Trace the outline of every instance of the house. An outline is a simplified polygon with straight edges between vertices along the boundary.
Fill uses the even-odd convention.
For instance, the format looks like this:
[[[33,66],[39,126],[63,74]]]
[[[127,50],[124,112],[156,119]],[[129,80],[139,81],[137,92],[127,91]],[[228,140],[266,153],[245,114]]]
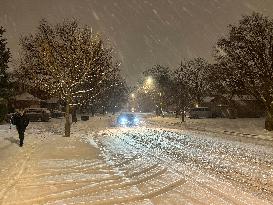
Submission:
[[[41,99],[38,98],[26,92],[19,95],[17,95],[10,100],[10,105],[13,110],[16,109],[34,108],[38,108],[41,107]]]
[[[260,102],[257,99],[250,95],[234,95],[230,100],[230,96],[226,95],[220,95],[218,96],[209,96],[204,98],[202,105],[203,106],[209,107],[213,113],[214,117],[222,117],[226,118],[235,117],[241,118],[254,117],[260,117],[264,115],[264,108]]]
[[[54,98],[56,97],[52,98],[51,98],[47,100],[41,102],[41,107],[47,108],[47,109],[51,111],[56,110],[61,110],[61,104],[59,98]]]

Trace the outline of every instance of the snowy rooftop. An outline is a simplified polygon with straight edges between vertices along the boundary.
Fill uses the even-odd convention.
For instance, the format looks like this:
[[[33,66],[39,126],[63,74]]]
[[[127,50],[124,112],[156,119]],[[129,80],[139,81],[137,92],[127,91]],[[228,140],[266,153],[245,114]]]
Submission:
[[[18,101],[19,100],[31,100],[36,101],[40,101],[42,100],[38,98],[26,92],[19,95],[17,95],[13,98]]]
[[[234,95],[232,98],[232,100],[237,101],[241,101],[241,100],[245,101],[250,100],[256,100],[256,98],[250,95]],[[217,97],[210,96],[206,96],[208,97],[205,97],[203,101],[208,103],[209,102],[210,102],[216,98]],[[229,97],[229,95],[224,94],[223,97],[228,99]]]

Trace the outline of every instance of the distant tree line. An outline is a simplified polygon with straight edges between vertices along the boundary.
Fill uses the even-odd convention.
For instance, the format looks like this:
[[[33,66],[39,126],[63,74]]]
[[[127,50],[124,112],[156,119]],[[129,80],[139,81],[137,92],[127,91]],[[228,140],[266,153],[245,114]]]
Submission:
[[[211,64],[202,58],[196,58],[183,60],[178,67],[174,71],[162,65],[157,65],[144,71],[144,76],[151,76],[155,81],[155,85],[162,96],[157,95],[156,103],[160,98],[162,106],[172,105],[176,107],[177,113],[184,113],[185,109],[196,104],[200,104],[206,96],[213,94],[224,94],[228,95],[230,100],[235,95],[247,94],[253,96],[264,105],[266,113],[265,129],[269,130],[273,130],[273,19],[254,12],[252,15],[243,16],[237,25],[228,25],[228,34],[218,40],[213,50],[215,63]],[[139,89],[140,96],[145,96],[144,89]],[[181,119],[184,121],[184,114]],[[144,81],[139,84],[142,85]]]

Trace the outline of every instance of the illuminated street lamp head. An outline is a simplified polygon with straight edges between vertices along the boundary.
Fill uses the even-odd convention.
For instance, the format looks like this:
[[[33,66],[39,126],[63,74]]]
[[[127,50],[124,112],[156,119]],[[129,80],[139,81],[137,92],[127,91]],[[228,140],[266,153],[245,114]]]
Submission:
[[[135,94],[133,92],[131,95],[132,98],[135,98]]]
[[[154,84],[153,83],[153,78],[150,76],[149,75],[146,81],[148,85]]]

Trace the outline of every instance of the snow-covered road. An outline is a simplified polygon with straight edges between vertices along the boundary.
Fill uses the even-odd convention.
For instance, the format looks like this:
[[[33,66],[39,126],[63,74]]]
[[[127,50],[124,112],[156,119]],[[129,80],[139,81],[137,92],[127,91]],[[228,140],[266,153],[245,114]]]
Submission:
[[[168,129],[139,127],[141,128],[131,128],[111,129],[101,132],[95,139],[103,151],[106,161],[110,162],[124,172],[130,181],[136,182],[132,184],[140,190],[142,198],[150,199],[151,203],[156,204],[273,204],[273,150],[270,146],[255,145],[248,143],[228,140],[211,136]]]
[[[15,153],[13,157],[5,157],[3,162],[9,162],[9,166],[5,168],[5,164],[1,164],[0,204],[6,205],[17,204],[131,204],[143,204],[218,204],[258,205],[273,204],[273,147],[272,142],[257,143],[253,141],[233,138],[206,133],[168,128],[161,125],[157,126],[153,125],[129,128],[109,127],[109,119],[98,118],[85,122],[79,122],[73,126],[72,135],[69,139],[60,136],[62,123],[56,120],[50,124],[34,124],[29,128],[25,147],[21,150],[14,145],[9,145],[6,139],[4,149],[0,148],[0,152],[8,154],[10,149]],[[12,143],[17,138],[10,135],[9,139]]]

